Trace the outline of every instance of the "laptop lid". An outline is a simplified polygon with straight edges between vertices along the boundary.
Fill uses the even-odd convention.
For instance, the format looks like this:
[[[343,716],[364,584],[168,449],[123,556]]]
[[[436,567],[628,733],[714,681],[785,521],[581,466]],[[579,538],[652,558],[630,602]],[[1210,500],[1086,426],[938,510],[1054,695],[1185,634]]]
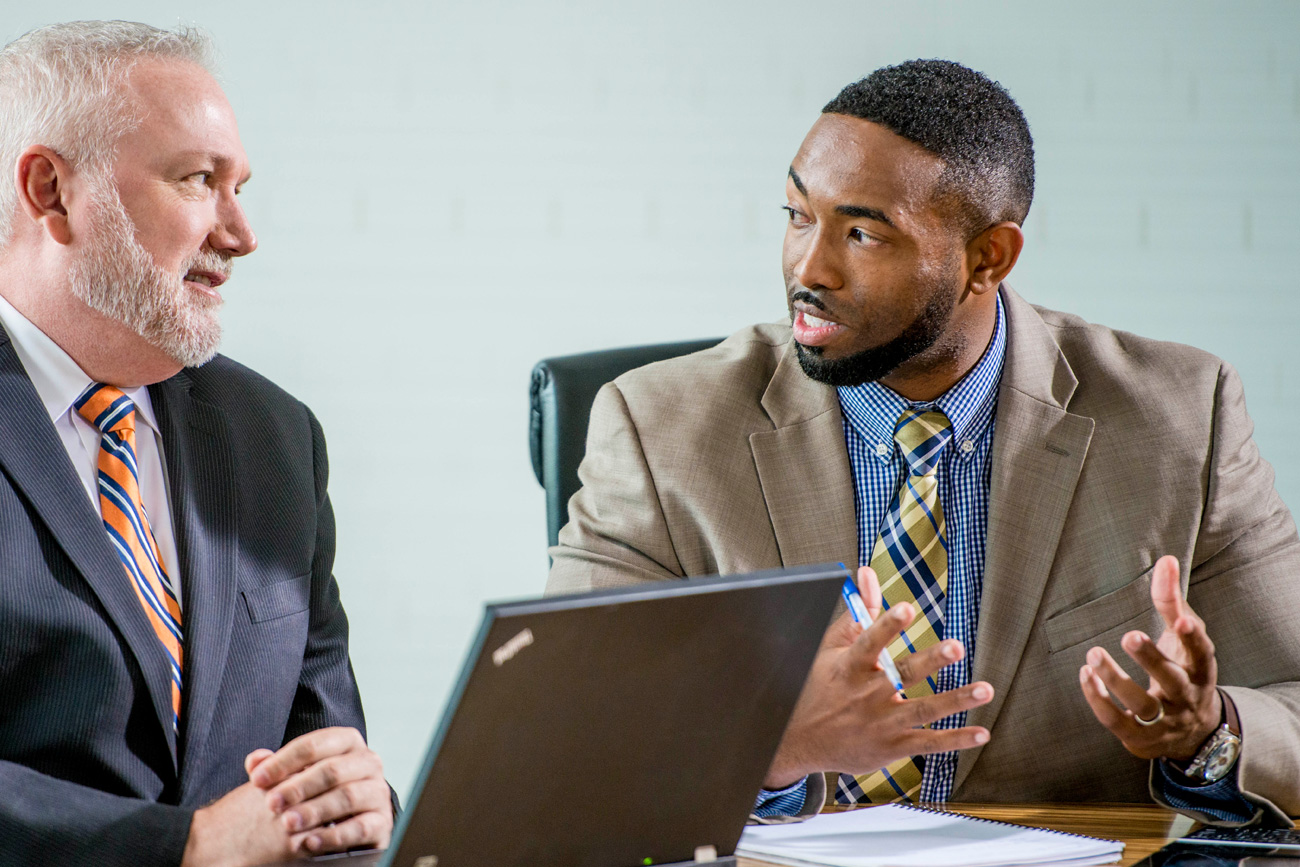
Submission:
[[[720,856],[732,854],[834,609],[845,574],[842,566],[814,566],[489,605],[382,863],[396,867],[445,867],[559,864],[600,867],[664,864],[694,860],[698,847],[713,847]]]

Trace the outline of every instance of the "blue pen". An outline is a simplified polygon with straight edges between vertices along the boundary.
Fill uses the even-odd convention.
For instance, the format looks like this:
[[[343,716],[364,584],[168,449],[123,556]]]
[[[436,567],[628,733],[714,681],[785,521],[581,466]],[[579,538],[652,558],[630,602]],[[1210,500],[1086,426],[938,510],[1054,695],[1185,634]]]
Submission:
[[[847,577],[842,587],[842,594],[849,610],[855,621],[865,626],[870,625],[872,621],[864,601],[861,596],[857,587],[851,577]],[[899,672],[887,649],[882,649],[879,656],[879,664],[897,692],[904,689]]]

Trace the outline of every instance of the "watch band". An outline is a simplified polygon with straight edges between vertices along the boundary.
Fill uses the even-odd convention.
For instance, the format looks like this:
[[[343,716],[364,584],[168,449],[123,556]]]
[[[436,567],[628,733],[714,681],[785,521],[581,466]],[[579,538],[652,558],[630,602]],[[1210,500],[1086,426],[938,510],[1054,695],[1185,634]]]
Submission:
[[[1226,692],[1221,688],[1215,688],[1220,695],[1223,707],[1223,715],[1221,719],[1221,724],[1226,726],[1231,733],[1241,739],[1242,732],[1238,715],[1235,704]]]

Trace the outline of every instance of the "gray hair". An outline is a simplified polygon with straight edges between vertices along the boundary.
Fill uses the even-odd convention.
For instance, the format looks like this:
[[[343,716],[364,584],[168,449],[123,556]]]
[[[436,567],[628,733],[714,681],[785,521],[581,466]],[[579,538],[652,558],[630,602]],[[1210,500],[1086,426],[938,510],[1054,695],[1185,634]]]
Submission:
[[[145,58],[174,59],[193,63],[211,72],[213,67],[211,39],[204,33],[184,26],[172,31],[128,21],[82,21],[51,25],[29,32],[0,49],[0,250],[12,239],[19,198],[12,177],[18,158],[27,147],[38,144],[51,148],[76,169],[104,178],[113,167],[117,140],[141,121],[123,86],[135,62]]]

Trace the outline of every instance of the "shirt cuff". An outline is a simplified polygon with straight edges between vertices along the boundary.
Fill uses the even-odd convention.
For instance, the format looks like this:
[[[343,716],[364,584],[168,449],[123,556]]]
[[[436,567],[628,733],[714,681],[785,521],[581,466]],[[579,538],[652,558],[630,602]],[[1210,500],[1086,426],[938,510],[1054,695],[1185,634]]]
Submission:
[[[1248,824],[1257,818],[1259,811],[1257,806],[1244,798],[1239,789],[1236,768],[1224,778],[1206,786],[1188,786],[1179,781],[1176,774],[1163,760],[1152,761],[1150,782],[1152,793],[1156,798],[1175,810],[1189,814],[1202,821],[1215,824],[1236,825]]]
[[[774,816],[796,816],[801,814],[807,794],[807,778],[803,778],[790,786],[779,790],[761,790],[756,800],[753,815],[760,818],[766,818]]]

